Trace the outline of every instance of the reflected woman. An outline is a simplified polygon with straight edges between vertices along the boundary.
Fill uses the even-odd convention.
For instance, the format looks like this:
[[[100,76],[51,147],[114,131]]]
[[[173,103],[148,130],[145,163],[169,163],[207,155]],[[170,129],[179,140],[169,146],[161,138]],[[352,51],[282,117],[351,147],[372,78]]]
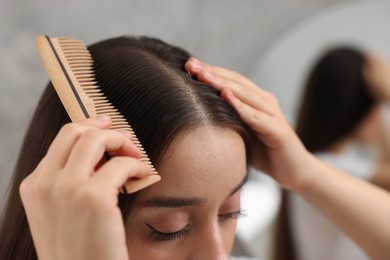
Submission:
[[[390,91],[390,80],[385,78],[381,74],[389,74],[390,70],[384,62],[376,56],[363,54],[364,53],[352,47],[339,47],[326,51],[318,60],[309,74],[298,116],[297,133],[308,150],[313,153],[322,161],[361,179],[371,182],[385,189],[390,190],[390,152],[389,130],[384,117],[385,109],[382,102],[390,102],[390,96],[385,93]],[[288,212],[291,228],[293,245],[296,249],[297,259],[341,259],[368,259],[367,255],[350,239],[319,212],[307,202],[297,196],[291,194],[288,199]]]

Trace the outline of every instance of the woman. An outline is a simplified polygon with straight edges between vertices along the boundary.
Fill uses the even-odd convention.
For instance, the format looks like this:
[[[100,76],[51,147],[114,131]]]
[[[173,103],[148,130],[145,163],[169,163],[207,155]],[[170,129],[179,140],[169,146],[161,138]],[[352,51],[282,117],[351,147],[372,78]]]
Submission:
[[[335,195],[345,183],[351,183],[350,192],[352,197],[363,190],[366,194],[363,200],[375,198],[381,204],[390,198],[387,194],[376,188],[323,165],[307,152],[282,115],[274,97],[238,74],[219,68],[212,67],[193,59],[185,52],[160,41],[146,38],[119,38],[102,42],[90,47],[94,60],[97,78],[107,96],[131,123],[145,149],[163,179],[138,194],[118,196],[118,189],[131,177],[143,178],[150,171],[137,160],[139,153],[127,138],[128,134],[107,130],[111,122],[108,118],[91,119],[79,124],[66,124],[68,118],[50,88],[46,89],[32,123],[40,122],[40,128],[30,127],[22,152],[32,148],[35,152],[21,155],[2,230],[2,256],[17,259],[32,259],[36,257],[23,210],[17,192],[20,183],[20,192],[37,254],[42,259],[228,259],[235,231],[236,219],[239,215],[239,191],[246,178],[246,167],[250,158],[255,166],[267,171],[286,188],[298,192],[320,207],[376,258],[389,253],[381,239],[390,237],[390,227],[372,230],[373,220],[360,217],[361,209],[349,199],[336,199]],[[114,151],[119,155],[99,167],[98,163],[105,151]],[[384,221],[383,210],[390,212],[387,208],[368,205],[372,214]],[[358,233],[350,229],[352,223],[362,227]],[[38,132],[45,128],[49,130],[41,139]],[[318,178],[322,172],[328,172],[327,178]],[[29,146],[33,140],[40,143],[35,147]],[[354,223],[344,221],[355,215]],[[190,77],[185,68],[197,78]]]
[[[371,182],[383,188],[390,190],[390,173],[389,152],[390,144],[388,140],[389,130],[385,123],[383,101],[389,102],[383,92],[379,100],[377,90],[390,89],[390,81],[381,80],[381,82],[375,83],[378,78],[379,73],[389,74],[390,70],[381,72],[377,65],[381,61],[373,55],[365,55],[361,52],[349,47],[339,47],[326,51],[317,61],[309,75],[304,92],[302,103],[298,116],[297,133],[307,149],[314,154],[321,160],[354,176]],[[297,196],[291,195],[288,199],[288,203],[292,235],[298,259],[334,259],[368,259],[367,255],[352,241],[340,231],[307,202]],[[280,233],[281,240],[286,233],[286,229]]]
[[[131,257],[141,259],[154,259],[168,254],[180,259],[182,248],[166,250],[187,233],[193,233],[201,223],[216,224],[207,220],[215,216],[223,228],[224,234],[202,234],[209,239],[221,236],[215,248],[231,248],[234,236],[235,219],[239,216],[239,188],[244,184],[250,145],[250,133],[233,108],[220,98],[216,90],[191,78],[184,69],[184,64],[190,57],[189,53],[155,39],[122,37],[101,42],[89,47],[94,59],[97,79],[107,97],[128,119],[151,160],[164,180],[147,190],[135,195],[120,195],[119,200],[120,212],[116,205],[116,191],[107,186],[108,182],[120,182],[130,176],[143,177],[150,171],[136,159],[140,154],[126,137],[129,133],[119,133],[106,130],[111,124],[111,119],[89,120],[81,124],[66,124],[70,121],[51,85],[46,88],[28,131],[16,173],[16,178],[4,222],[3,234],[13,237],[4,239],[10,253],[0,259],[32,259],[36,257],[26,221],[17,193],[20,181],[33,171],[22,184],[21,191],[23,200],[30,198],[31,192],[44,197],[52,188],[65,194],[52,194],[63,197],[60,201],[74,201],[75,208],[71,208],[53,200],[43,202],[51,205],[52,220],[62,218],[85,218],[92,226],[84,236],[77,236],[78,225],[56,225],[55,229],[44,221],[46,227],[70,237],[72,242],[82,247],[86,242],[93,243],[96,232],[106,232],[105,243],[110,243],[116,253],[123,256],[127,253],[121,213],[128,230],[126,237]],[[40,230],[40,224],[28,219],[40,258],[58,259],[58,255],[47,255],[57,242],[54,238],[46,246],[39,236],[34,237],[34,226]],[[105,150],[115,151],[120,155],[112,159],[98,170],[89,172],[101,157],[100,152]],[[105,216],[82,210],[94,205],[113,214]],[[81,256],[79,251],[73,251],[74,255],[62,254],[67,259],[76,259]],[[85,190],[95,193],[100,199],[93,202]],[[88,177],[95,179],[95,188],[84,182]],[[69,176],[73,184],[61,178],[56,181],[50,177]],[[34,190],[41,185],[51,185],[42,191]],[[105,252],[94,251],[102,258]],[[197,255],[202,256],[203,252],[197,248]],[[112,225],[104,224],[108,217]],[[230,164],[220,162],[229,158]],[[153,250],[144,250],[146,245]],[[31,210],[41,206],[35,204]],[[22,225],[24,229],[14,230]],[[225,185],[218,189],[221,182]]]

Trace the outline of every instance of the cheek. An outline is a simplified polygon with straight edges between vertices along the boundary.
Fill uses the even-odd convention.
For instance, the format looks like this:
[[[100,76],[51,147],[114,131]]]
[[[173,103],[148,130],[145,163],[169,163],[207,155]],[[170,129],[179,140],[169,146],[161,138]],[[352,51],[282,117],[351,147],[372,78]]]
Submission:
[[[198,254],[200,249],[206,249],[208,245],[212,246],[213,237],[220,241],[218,245],[213,245],[222,248],[228,255],[232,250],[236,233],[237,219],[218,220],[218,218],[214,218],[208,222],[210,225],[198,222],[196,225],[200,225],[199,229],[192,230],[183,240],[179,240],[172,242],[151,242],[146,236],[140,225],[135,224],[127,227],[126,233],[127,235],[127,246],[130,259],[136,260],[139,259],[166,259],[170,260],[175,259],[184,259],[189,256]],[[203,229],[205,226],[215,226],[214,232],[210,229]],[[196,248],[195,244],[202,248]]]
[[[132,260],[155,259],[167,260],[178,259],[185,259],[185,255],[186,251],[175,243],[152,243],[148,240],[142,238],[142,234],[138,235],[136,231],[131,234],[127,234],[127,246],[129,258]]]
[[[228,252],[231,252],[233,247],[235,236],[236,234],[237,220],[231,220],[227,222],[229,223],[224,224],[223,223],[221,227],[224,243],[226,248]]]

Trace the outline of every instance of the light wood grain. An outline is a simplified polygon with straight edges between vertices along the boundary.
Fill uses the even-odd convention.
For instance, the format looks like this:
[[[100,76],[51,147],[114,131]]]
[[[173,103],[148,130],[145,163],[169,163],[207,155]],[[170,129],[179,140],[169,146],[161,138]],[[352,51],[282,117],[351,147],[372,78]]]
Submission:
[[[93,69],[93,60],[87,48],[82,41],[76,40],[69,37],[49,38],[46,36],[39,36],[36,41],[37,47],[43,64],[56,91],[69,116],[73,122],[78,122],[90,118],[94,118],[100,115],[107,115],[111,117],[112,121],[112,129],[129,131],[132,135],[132,141],[137,148],[141,151],[141,156],[140,160],[151,167],[151,175],[141,179],[130,180],[126,182],[125,186],[128,193],[133,193],[138,191],[155,183],[161,179],[144,150],[135,133],[127,121],[120,113],[107,99],[103,94],[97,84]]]

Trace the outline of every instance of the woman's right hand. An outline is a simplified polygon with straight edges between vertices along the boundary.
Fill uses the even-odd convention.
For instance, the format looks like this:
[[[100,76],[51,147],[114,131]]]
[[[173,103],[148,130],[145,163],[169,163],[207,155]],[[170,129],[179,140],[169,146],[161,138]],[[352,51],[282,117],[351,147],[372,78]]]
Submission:
[[[119,188],[130,178],[134,177],[141,178],[148,176],[151,168],[138,160],[140,153],[130,140],[130,133],[110,130],[111,122],[110,117],[102,117],[98,119],[89,119],[81,123],[71,123],[64,126],[57,135],[50,147],[47,154],[33,172],[21,183],[20,194],[26,213],[32,236],[39,259],[95,259],[128,259],[124,225],[118,203]],[[101,160],[105,152],[113,152],[117,155],[102,165]]]
[[[390,63],[384,58],[376,54],[371,54],[366,56],[366,64],[364,68],[364,76],[367,82],[369,89],[373,95],[377,100],[382,101],[388,103],[390,102]]]

